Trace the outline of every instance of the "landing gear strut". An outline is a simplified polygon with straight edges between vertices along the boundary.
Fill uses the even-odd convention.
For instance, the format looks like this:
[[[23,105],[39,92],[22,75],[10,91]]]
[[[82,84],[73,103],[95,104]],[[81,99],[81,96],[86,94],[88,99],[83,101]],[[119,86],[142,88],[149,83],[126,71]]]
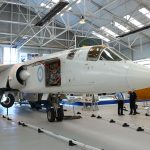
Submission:
[[[56,120],[58,121],[62,121],[64,116],[63,106],[61,105],[57,110],[57,115]]]
[[[49,106],[51,107],[47,108],[47,118],[49,122],[54,122],[55,120],[58,121],[62,121],[64,116],[64,113],[63,106],[59,104],[58,95],[54,95],[53,93],[53,95],[49,94],[49,96],[47,100],[48,104],[48,106]]]

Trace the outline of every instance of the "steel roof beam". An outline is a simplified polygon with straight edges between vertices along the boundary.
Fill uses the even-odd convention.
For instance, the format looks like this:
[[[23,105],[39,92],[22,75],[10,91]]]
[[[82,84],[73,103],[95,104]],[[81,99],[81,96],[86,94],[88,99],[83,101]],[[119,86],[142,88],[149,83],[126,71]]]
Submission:
[[[49,20],[53,18],[51,17],[53,17],[58,13],[65,7],[69,4],[68,1],[61,1],[58,3],[51,9],[50,10],[42,19],[35,24],[35,26],[43,26],[46,22],[51,21]]]

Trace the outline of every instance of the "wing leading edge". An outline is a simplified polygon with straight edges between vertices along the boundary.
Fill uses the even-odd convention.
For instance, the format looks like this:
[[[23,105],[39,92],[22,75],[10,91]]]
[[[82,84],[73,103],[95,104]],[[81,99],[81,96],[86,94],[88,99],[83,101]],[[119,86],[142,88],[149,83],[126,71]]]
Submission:
[[[6,70],[14,65],[14,64],[5,65],[1,64],[0,67],[0,73]]]

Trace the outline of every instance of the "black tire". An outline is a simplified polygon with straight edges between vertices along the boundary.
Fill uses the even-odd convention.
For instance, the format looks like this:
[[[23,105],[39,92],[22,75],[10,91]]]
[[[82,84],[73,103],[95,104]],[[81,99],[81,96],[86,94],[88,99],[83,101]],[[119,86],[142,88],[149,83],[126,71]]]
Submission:
[[[29,103],[31,107],[31,109],[35,109],[34,108],[37,110],[43,109],[42,108],[42,107],[40,103],[38,102],[32,102],[30,101]]]
[[[29,103],[31,107],[31,109],[34,109],[35,108],[35,104],[33,102],[29,101]]]
[[[62,121],[64,116],[64,114],[63,107],[61,107],[57,109],[57,115],[56,120],[58,121]]]
[[[54,109],[55,108],[51,108],[47,110],[47,118],[49,122],[54,122],[56,117],[56,113]]]
[[[8,108],[12,107],[15,101],[15,99],[13,95],[12,94],[8,94],[7,99],[3,102],[1,102],[1,105],[6,108]]]
[[[35,102],[34,101],[35,107],[35,109],[38,110],[42,109],[42,106],[39,101]]]

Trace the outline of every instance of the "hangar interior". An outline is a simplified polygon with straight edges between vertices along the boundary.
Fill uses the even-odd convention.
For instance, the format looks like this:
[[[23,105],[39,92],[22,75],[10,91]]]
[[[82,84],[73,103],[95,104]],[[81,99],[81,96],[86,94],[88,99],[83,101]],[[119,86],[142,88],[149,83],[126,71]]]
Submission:
[[[53,53],[91,45],[99,45],[103,44],[114,48],[132,60],[138,63],[150,66],[150,53],[149,49],[150,45],[150,0],[67,0],[69,1],[59,0],[0,0],[0,64],[15,64]],[[100,110],[90,110],[82,112],[83,118],[78,120],[64,120],[63,122],[55,123],[48,123],[45,114],[45,110],[38,111],[32,110],[26,105],[21,106],[17,104],[9,109],[9,114],[13,119],[13,121],[9,121],[7,117],[2,116],[0,119],[0,144],[2,148],[7,150],[11,148],[16,150],[23,149],[39,149],[44,148],[61,149],[89,149],[98,150],[102,149],[111,150],[125,150],[129,149],[138,150],[149,150],[150,146],[149,142],[150,134],[149,118],[143,114],[146,112],[139,105],[140,114],[135,116],[128,116],[128,111],[121,118],[116,114],[117,106],[98,106]],[[39,128],[43,128],[50,132],[79,141],[81,146],[69,146],[57,137],[39,134],[32,128],[23,128],[18,125],[18,121],[23,121],[36,126]],[[91,118],[92,114],[105,116],[102,120]],[[0,106],[0,115],[6,115],[7,110]],[[73,114],[74,108],[67,106],[65,107],[69,109],[67,113]],[[122,124],[126,122],[130,124],[130,128],[123,128]],[[137,132],[138,127],[144,128],[144,132]],[[75,107],[75,113],[82,110]],[[118,123],[110,123],[112,118]],[[126,109],[129,109],[128,104]]]
[[[58,1],[48,1],[44,0],[32,1],[24,0],[16,1],[11,0],[11,1],[0,1],[1,7],[0,21],[1,23],[0,33],[1,55],[1,63],[3,63],[3,57],[5,57],[3,50],[6,47],[12,48],[16,49],[18,56],[15,61],[19,61],[19,53],[23,52],[30,53],[35,53],[40,55],[68,49],[91,44],[97,45],[103,43],[113,47],[120,51],[133,60],[145,59],[149,57],[149,0],[106,0],[107,1],[101,0],[70,0],[68,5],[60,12],[53,17],[50,21],[42,26],[35,26],[38,21],[47,14],[50,10]],[[87,38],[94,38],[90,42],[85,40]],[[99,41],[95,39],[100,39]],[[10,52],[13,54],[14,52]]]

